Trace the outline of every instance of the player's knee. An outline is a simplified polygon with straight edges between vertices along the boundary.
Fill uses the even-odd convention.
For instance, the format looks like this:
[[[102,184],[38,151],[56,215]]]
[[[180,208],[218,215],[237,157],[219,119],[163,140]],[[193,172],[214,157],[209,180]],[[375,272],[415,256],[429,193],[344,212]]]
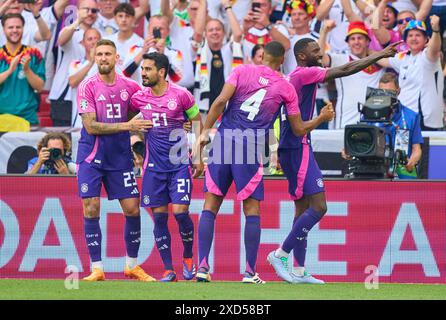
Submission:
[[[84,206],[84,216],[87,218],[98,218],[100,214],[100,209],[98,204],[94,203],[90,203],[85,205]]]
[[[321,204],[318,204],[314,210],[318,212],[322,218],[326,213],[327,211],[327,204],[325,203]]]
[[[126,216],[135,217],[139,216],[140,214],[140,209],[137,205],[136,207],[127,208],[124,213]]]

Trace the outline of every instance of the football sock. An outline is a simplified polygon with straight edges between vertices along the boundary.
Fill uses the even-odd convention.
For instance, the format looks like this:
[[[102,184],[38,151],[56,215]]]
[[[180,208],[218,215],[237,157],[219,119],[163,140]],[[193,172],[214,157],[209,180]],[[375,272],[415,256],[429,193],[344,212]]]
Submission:
[[[126,245],[127,256],[131,258],[137,258],[141,240],[141,223],[140,216],[125,216],[125,220],[124,237]]]
[[[180,235],[182,240],[184,249],[183,252],[183,258],[193,258],[193,246],[194,230],[194,226],[191,218],[190,217],[189,212],[183,212],[185,213],[175,214],[175,218],[178,224],[179,228]]]
[[[244,238],[246,257],[246,271],[252,275],[256,274],[255,273],[255,268],[258,250],[260,242],[261,231],[260,224],[260,216],[247,216],[246,219],[244,234]]]
[[[102,236],[99,222],[99,218],[88,218],[84,217],[84,234],[91,261],[94,263],[95,262],[101,261],[101,244]]]
[[[198,231],[199,249],[199,268],[204,268],[209,271],[209,266],[208,262],[209,256],[214,234],[214,227],[216,215],[214,215],[211,211],[203,210],[200,218]]]
[[[284,251],[288,253],[297,245],[297,252],[295,249],[294,254],[295,256],[300,266],[304,266],[300,264],[305,261],[306,244],[308,232],[312,229],[315,224],[319,222],[323,215],[319,213],[311,208],[309,208],[300,216],[294,224],[291,231],[288,236],[285,240],[281,247]]]
[[[164,265],[165,270],[173,270],[171,248],[171,236],[168,227],[168,213],[155,213],[153,215],[155,224],[153,232],[155,239],[156,245],[157,247]]]

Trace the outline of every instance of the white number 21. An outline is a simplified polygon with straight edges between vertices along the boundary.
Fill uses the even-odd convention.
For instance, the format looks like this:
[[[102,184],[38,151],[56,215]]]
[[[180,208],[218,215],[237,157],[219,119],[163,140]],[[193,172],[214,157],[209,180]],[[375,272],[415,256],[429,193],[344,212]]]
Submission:
[[[248,112],[248,117],[247,115],[248,120],[253,121],[256,116],[259,113],[259,109],[262,102],[267,92],[265,89],[260,89],[257,91],[252,95],[242,104],[240,110]]]

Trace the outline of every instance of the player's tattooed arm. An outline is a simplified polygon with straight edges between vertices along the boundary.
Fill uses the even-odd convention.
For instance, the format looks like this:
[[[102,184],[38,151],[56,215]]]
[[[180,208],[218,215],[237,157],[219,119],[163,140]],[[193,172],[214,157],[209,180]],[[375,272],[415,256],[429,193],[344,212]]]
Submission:
[[[337,78],[344,77],[351,75],[358,72],[383,59],[395,56],[397,52],[397,48],[402,42],[402,41],[391,44],[387,47],[381,51],[373,53],[366,57],[343,65],[341,66],[328,69],[325,79],[325,81],[329,81]]]
[[[153,125],[151,121],[149,120],[138,119],[134,118],[127,122],[115,123],[103,123],[97,121],[95,113],[82,113],[82,119],[83,125],[88,133],[94,135],[102,135],[113,134],[126,131],[137,131],[150,129]]]

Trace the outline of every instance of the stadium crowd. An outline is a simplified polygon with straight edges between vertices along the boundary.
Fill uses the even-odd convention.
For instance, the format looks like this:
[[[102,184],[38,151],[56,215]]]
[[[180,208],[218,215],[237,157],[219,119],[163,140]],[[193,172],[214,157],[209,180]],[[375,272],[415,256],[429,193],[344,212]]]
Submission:
[[[329,100],[336,106],[336,118],[328,124],[322,124],[320,129],[341,129],[358,121],[357,102],[364,102],[366,87],[377,87],[380,78],[387,71],[398,73],[401,90],[399,98],[403,105],[420,114],[422,130],[443,130],[445,117],[444,90],[444,67],[442,41],[446,23],[446,0],[320,0],[131,0],[89,0],[73,1],[67,0],[43,1],[0,0],[0,13],[2,24],[0,31],[0,114],[11,114],[26,120],[33,126],[82,127],[75,100],[77,87],[83,79],[97,72],[93,57],[94,46],[99,39],[110,39],[116,43],[119,55],[118,70],[125,75],[141,83],[140,66],[143,54],[155,51],[168,55],[171,68],[169,80],[189,89],[197,101],[204,118],[211,104],[219,94],[232,69],[243,63],[260,64],[264,45],[273,40],[279,41],[287,51],[282,71],[286,76],[297,67],[292,48],[299,39],[308,38],[317,40],[324,51],[323,66],[332,67],[365,57],[389,44],[403,40],[397,57],[371,66],[359,73],[321,84],[317,92],[315,113]]]

